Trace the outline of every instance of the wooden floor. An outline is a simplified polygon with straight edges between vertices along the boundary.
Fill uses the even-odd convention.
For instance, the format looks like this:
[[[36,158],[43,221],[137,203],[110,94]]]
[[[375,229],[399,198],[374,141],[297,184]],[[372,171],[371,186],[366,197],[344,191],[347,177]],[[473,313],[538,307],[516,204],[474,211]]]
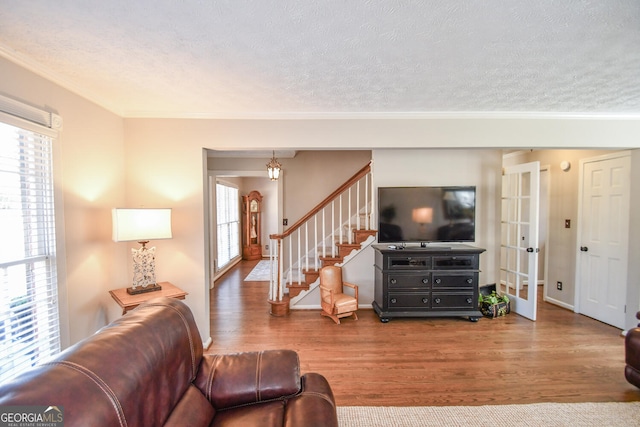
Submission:
[[[609,402],[640,401],[640,391],[624,380],[624,340],[617,329],[586,317],[544,302],[539,303],[538,322],[532,322],[513,313],[498,319],[483,318],[476,324],[460,318],[416,319],[394,319],[386,324],[380,322],[373,310],[359,310],[359,320],[345,319],[338,326],[315,310],[293,311],[288,317],[278,318],[269,315],[267,282],[243,282],[257,261],[244,261],[218,281],[211,293],[211,331],[213,343],[208,352],[221,353],[286,348],[299,352],[302,372],[320,372],[330,381],[338,406],[425,406],[510,404],[548,402]]]

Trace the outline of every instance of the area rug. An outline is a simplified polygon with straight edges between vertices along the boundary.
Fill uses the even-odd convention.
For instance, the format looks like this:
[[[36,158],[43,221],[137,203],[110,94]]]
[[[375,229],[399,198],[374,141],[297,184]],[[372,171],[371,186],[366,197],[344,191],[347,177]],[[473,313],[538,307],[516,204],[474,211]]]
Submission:
[[[485,426],[496,427],[569,426],[573,427],[636,426],[640,425],[640,402],[622,403],[549,403],[506,405],[472,406],[418,407],[337,407],[339,426],[344,427],[450,427]]]
[[[270,275],[270,261],[266,260],[261,260],[254,268],[246,277],[243,281],[269,281]]]

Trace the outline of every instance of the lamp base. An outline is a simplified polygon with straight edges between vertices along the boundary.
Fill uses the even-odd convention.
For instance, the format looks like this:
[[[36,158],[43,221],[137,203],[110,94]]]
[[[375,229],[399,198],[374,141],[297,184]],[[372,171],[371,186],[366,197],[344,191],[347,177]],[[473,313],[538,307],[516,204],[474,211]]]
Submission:
[[[127,293],[131,295],[135,295],[149,292],[160,291],[162,288],[162,286],[156,283],[156,284],[145,286],[147,287],[140,287],[142,286],[135,288],[131,287],[127,288]]]

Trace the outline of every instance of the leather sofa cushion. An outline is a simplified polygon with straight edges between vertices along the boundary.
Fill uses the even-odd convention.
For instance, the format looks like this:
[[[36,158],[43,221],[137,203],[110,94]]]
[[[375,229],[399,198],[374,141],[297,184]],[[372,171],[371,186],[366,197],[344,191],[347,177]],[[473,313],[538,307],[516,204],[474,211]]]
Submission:
[[[239,353],[219,355],[204,355],[195,383],[217,410],[291,396],[299,392],[301,388],[298,354],[291,350],[266,350],[268,351]]]
[[[183,427],[187,426],[192,427],[205,427],[210,425],[215,415],[215,410],[211,404],[195,386],[191,385],[176,406],[164,426],[167,427]]]
[[[271,427],[281,427],[284,425],[283,421],[285,409],[285,402],[281,400],[267,402],[244,406],[217,412],[211,427],[246,427],[250,426]],[[304,422],[301,426],[308,426]]]

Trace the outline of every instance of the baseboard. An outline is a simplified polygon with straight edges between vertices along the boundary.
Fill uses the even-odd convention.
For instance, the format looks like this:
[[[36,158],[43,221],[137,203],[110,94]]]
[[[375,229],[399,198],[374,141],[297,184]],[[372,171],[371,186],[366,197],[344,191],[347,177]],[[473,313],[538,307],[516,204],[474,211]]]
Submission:
[[[562,301],[547,297],[543,299],[545,301],[569,310],[574,311],[574,306],[570,304],[568,304]]]
[[[293,310],[321,310],[321,306],[319,304],[315,305],[316,304],[312,304],[308,305],[301,305],[291,306],[290,309]],[[370,304],[364,304],[360,305],[359,303],[358,308],[358,310],[362,310],[373,309],[373,306]]]
[[[213,338],[209,337],[204,341],[203,342],[203,349],[206,350],[207,350],[212,343],[212,339]]]

